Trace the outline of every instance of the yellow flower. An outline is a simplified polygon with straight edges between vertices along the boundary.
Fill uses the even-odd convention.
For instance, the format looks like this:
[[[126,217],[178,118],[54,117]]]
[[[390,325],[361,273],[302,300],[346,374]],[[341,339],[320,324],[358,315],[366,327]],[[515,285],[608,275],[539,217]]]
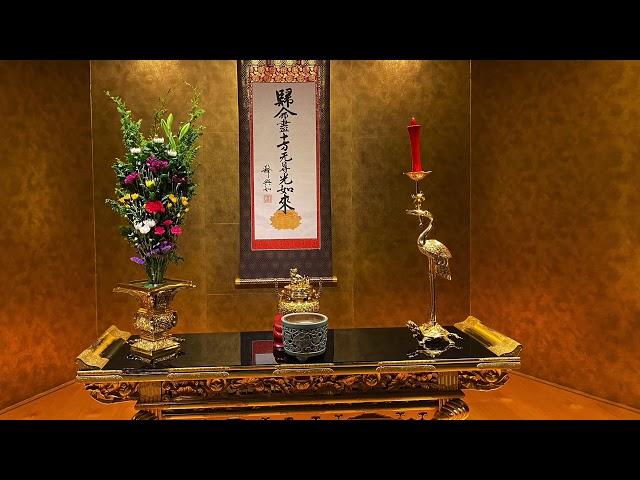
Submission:
[[[117,200],[121,203],[124,203],[125,202],[125,198],[123,197],[122,197]]]
[[[189,208],[185,208],[185,210],[183,211],[188,212],[189,210]]]
[[[139,194],[135,193],[133,194],[131,194],[131,199],[133,200],[137,200],[139,198]]]
[[[177,203],[177,198],[174,194],[170,194],[168,197],[170,201],[174,203],[174,204]]]
[[[188,204],[188,200],[185,196],[181,197],[181,201],[182,205],[186,207]]]
[[[155,182],[152,180],[147,180],[145,183],[148,188],[150,188],[154,186],[155,186]]]
[[[127,194],[123,196],[124,200],[129,200],[131,199],[131,195],[129,194]]]
[[[167,205],[167,208],[171,209],[173,206],[173,205],[170,201]]]

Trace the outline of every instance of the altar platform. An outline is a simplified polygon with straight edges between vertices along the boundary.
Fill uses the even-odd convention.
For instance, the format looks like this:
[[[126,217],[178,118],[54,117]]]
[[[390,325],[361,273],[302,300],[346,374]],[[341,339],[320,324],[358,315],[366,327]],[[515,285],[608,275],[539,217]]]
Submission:
[[[130,343],[137,337],[112,327],[93,345],[78,357],[79,370],[76,378],[96,401],[107,403],[135,401],[136,419],[218,418],[266,418],[273,419],[306,418],[310,419],[365,418],[465,419],[469,413],[469,407],[464,400],[464,390],[493,390],[507,383],[510,370],[519,368],[521,345],[484,327],[485,335],[480,335],[478,329],[467,329],[468,321],[445,328],[463,337],[457,343],[459,348],[451,348],[434,358],[415,356],[418,345],[406,327],[329,330],[326,353],[303,363],[281,351],[272,349],[272,332],[207,333],[182,334],[182,348],[179,355],[152,365],[131,352]]]

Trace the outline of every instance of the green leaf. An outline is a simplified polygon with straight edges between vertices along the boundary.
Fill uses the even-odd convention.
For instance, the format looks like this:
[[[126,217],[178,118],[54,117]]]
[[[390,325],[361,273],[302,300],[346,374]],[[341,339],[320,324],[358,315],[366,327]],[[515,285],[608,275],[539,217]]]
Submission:
[[[167,123],[163,118],[161,121],[161,125],[164,131],[166,136],[170,139],[172,135],[171,134],[170,128],[169,128]]]
[[[182,139],[189,129],[190,127],[190,123],[186,123],[180,130],[178,139],[179,141],[182,140]]]
[[[173,150],[177,149],[174,137],[171,131],[171,125],[173,120],[173,116],[174,115],[170,114],[166,122],[163,118],[163,120],[161,120],[161,124],[164,130],[168,140],[169,144]]]

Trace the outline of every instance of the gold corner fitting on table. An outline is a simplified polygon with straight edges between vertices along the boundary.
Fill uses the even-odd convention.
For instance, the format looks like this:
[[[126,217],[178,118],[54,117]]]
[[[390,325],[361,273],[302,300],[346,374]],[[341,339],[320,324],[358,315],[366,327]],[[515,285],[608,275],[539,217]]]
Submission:
[[[520,343],[495,330],[490,328],[483,324],[480,320],[473,316],[469,316],[463,322],[455,323],[454,326],[461,331],[471,336],[482,344],[493,353],[498,356],[515,355],[519,355],[523,347]]]
[[[129,332],[119,330],[119,329],[112,325],[103,333],[95,343],[77,356],[76,363],[82,368],[89,368],[93,367],[98,368],[102,368],[108,363],[108,358],[100,355],[107,350],[117,339],[127,342],[131,335]]]

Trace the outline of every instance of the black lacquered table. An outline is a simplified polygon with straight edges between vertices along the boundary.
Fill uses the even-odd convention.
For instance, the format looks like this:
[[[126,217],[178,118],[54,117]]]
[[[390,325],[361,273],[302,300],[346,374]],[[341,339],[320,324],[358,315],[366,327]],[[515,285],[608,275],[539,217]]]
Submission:
[[[455,342],[458,347],[449,349],[434,358],[418,352],[418,344],[406,327],[329,330],[327,348],[323,355],[302,361],[273,348],[272,332],[207,333],[175,334],[183,340],[179,355],[151,364],[131,353],[129,343],[137,337],[111,326],[96,343],[79,355],[77,379],[97,401],[108,403],[126,401],[136,401],[136,419],[210,418],[301,419],[395,418],[438,419],[465,419],[470,410],[463,398],[463,389],[491,390],[506,384],[509,370],[519,368],[521,344],[487,327],[472,316],[465,321],[445,328],[463,337]]]

